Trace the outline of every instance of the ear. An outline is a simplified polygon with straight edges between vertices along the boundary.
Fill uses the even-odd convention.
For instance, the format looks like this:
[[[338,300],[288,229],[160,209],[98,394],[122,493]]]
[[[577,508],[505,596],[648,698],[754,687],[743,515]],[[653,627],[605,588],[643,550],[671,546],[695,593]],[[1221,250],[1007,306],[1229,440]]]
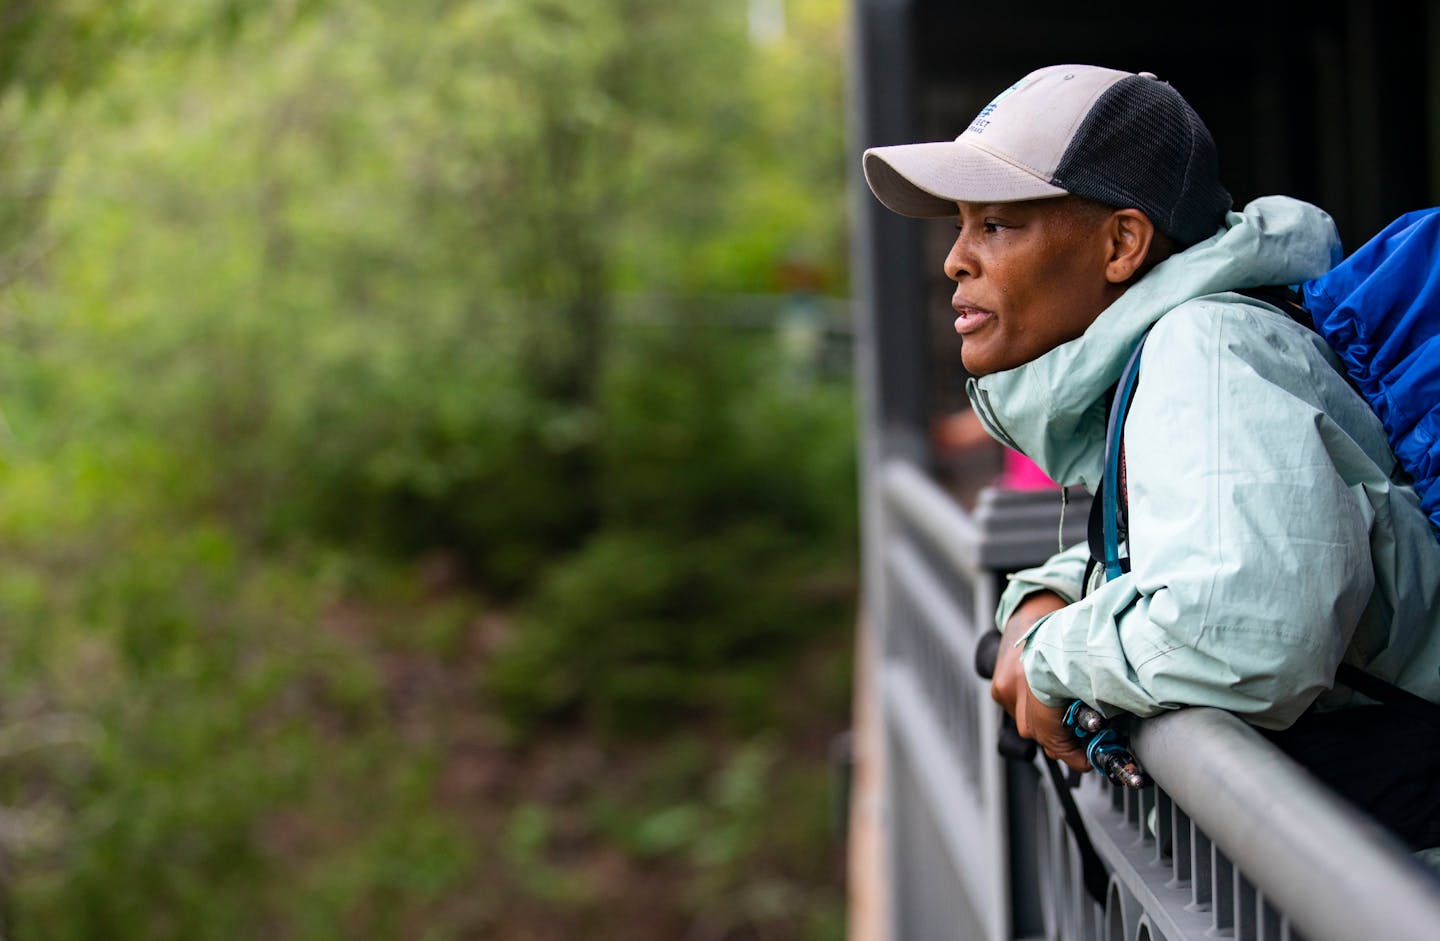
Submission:
[[[1130,281],[1144,266],[1156,234],[1155,226],[1145,214],[1137,209],[1128,208],[1116,210],[1109,219],[1106,232],[1109,251],[1105,272],[1107,281],[1117,285]]]

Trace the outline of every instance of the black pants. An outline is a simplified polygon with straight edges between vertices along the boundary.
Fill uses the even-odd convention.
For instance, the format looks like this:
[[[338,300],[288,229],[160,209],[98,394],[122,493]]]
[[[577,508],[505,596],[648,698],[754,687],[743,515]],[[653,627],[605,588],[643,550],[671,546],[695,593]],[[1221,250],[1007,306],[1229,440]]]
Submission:
[[[1304,714],[1289,730],[1263,733],[1280,749],[1353,804],[1370,814],[1413,850],[1440,846],[1440,728],[1417,719],[1414,715],[1390,705],[1370,705],[1328,712]]]

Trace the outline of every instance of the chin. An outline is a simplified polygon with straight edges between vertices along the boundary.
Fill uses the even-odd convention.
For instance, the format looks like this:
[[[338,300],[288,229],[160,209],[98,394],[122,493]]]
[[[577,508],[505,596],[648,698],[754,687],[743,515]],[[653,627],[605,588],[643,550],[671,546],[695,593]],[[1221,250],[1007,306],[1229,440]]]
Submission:
[[[965,356],[962,346],[961,361],[966,371],[973,376],[980,377],[999,371],[1002,367],[997,367],[993,361],[982,356],[970,357]]]
[[[1033,360],[1036,356],[1026,356],[1022,347],[1009,343],[999,344],[1000,349],[992,349],[987,346],[971,350],[968,355],[962,340],[961,361],[966,371],[973,376],[980,377],[1017,368]]]

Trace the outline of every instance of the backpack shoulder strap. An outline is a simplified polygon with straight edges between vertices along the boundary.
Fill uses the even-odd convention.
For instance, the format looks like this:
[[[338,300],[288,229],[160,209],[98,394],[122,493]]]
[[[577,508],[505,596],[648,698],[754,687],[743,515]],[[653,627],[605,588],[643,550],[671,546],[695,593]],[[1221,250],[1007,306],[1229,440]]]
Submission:
[[[1102,478],[1092,503],[1088,524],[1088,544],[1093,559],[1103,566],[1107,582],[1130,570],[1129,559],[1120,557],[1119,546],[1122,535],[1127,535],[1128,497],[1122,472],[1123,458],[1123,430],[1137,381],[1141,354],[1149,333],[1148,328],[1134,347],[1113,392],[1107,423]]]

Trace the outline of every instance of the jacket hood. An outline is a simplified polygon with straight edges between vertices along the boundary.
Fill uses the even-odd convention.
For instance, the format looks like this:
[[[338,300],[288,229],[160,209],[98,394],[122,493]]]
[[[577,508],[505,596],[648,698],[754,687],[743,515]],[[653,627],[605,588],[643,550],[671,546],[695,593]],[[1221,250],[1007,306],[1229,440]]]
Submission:
[[[1241,211],[1228,213],[1223,227],[1212,237],[1173,256],[1157,266],[1103,311],[1082,335],[1021,366],[969,381],[966,388],[973,407],[993,437],[1028,456],[1060,485],[1081,484],[1093,493],[1102,473],[1107,391],[1116,383],[1133,348],[1145,331],[1166,313],[1189,300],[1228,291],[1275,285],[1294,285],[1325,273],[1341,259],[1340,241],[1330,216],[1313,205],[1286,197],[1272,196],[1254,200]]]

